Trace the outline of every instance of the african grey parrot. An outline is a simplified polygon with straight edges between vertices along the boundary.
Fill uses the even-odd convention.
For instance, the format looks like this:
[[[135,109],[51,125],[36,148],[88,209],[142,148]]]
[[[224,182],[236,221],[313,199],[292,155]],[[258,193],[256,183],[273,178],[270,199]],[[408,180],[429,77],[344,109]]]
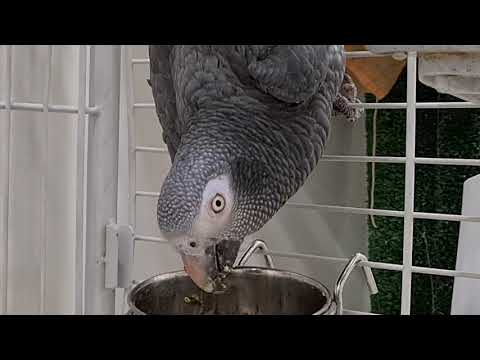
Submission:
[[[303,184],[314,168],[323,152],[330,128],[330,119],[334,110],[354,120],[360,114],[348,104],[355,101],[356,87],[345,72],[345,57],[342,45],[152,45],[149,47],[150,67],[150,83],[163,134],[172,162],[170,170],[162,186],[157,207],[158,224],[162,235],[170,241],[181,255],[185,270],[197,286],[207,292],[222,291],[221,280],[232,266],[245,237],[261,229]]]

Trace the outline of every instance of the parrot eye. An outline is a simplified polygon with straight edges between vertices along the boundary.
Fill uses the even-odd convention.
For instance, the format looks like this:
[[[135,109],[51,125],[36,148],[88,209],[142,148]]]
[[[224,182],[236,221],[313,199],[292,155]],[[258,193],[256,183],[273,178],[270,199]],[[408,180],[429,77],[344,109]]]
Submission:
[[[212,209],[215,213],[219,213],[220,212],[224,209],[225,205],[225,200],[223,196],[219,194],[217,194],[213,199],[211,205]]]

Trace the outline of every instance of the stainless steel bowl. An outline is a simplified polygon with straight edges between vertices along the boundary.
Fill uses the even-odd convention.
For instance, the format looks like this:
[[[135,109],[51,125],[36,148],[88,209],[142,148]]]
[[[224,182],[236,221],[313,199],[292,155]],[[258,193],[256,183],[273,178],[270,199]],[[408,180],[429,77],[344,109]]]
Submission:
[[[288,271],[275,269],[271,257],[265,254],[269,268],[243,266],[251,255],[258,249],[268,252],[265,243],[258,239],[247,251],[239,262],[239,266],[234,268],[224,281],[226,288],[225,292],[221,294],[211,294],[201,291],[192,281],[184,271],[171,272],[152,277],[136,285],[129,293],[127,299],[129,310],[127,314],[136,315],[321,315],[342,314],[343,310],[342,293],[344,285],[348,277],[358,263],[367,260],[365,256],[357,253],[348,263],[338,278],[333,296],[327,288],[319,282],[303,275]],[[367,282],[372,293],[377,293],[374,277],[369,267],[363,267]]]
[[[202,315],[304,315],[333,313],[335,309],[331,294],[325,286],[318,282],[302,275],[286,271],[255,267],[234,268],[224,282],[228,289],[224,293],[215,295],[203,292],[192,282],[186,273],[182,271],[163,274],[150,278],[136,286],[128,296],[128,303],[131,313],[135,314]]]

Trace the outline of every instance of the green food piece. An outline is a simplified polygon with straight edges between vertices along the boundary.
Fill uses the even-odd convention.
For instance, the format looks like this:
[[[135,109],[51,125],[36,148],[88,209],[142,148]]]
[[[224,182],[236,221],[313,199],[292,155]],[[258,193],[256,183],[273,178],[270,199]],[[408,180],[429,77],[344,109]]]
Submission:
[[[198,295],[192,295],[184,298],[184,302],[187,304],[198,305],[202,305],[202,302],[200,300]]]

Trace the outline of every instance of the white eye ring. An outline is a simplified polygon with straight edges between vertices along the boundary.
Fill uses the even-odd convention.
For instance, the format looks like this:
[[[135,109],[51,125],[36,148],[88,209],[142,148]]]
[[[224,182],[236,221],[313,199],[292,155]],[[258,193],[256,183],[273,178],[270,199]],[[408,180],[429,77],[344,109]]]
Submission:
[[[211,203],[211,207],[214,212],[217,213],[222,212],[225,207],[225,200],[223,196],[219,194],[216,194]]]

